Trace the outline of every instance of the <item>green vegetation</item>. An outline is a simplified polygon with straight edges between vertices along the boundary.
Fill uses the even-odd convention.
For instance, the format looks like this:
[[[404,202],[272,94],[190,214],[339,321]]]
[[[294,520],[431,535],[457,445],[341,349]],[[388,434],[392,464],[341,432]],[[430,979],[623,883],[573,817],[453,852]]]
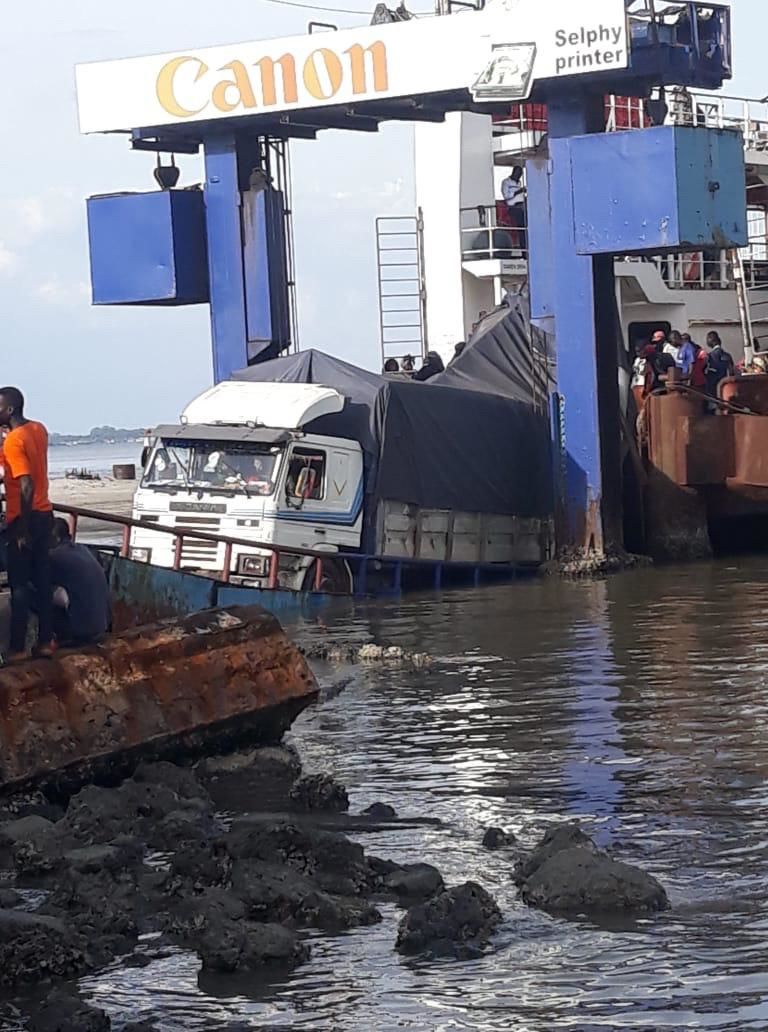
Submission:
[[[88,434],[78,435],[51,433],[49,442],[52,446],[63,445],[107,444],[133,442],[142,442],[145,433],[143,429],[134,429],[116,428],[112,426],[94,427]]]

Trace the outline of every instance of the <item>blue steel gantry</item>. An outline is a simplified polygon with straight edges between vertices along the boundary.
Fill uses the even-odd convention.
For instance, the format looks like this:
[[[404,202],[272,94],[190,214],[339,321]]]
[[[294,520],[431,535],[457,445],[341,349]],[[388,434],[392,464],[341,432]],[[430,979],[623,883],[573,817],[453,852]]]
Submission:
[[[705,129],[663,127],[606,135],[603,98],[607,93],[648,98],[665,85],[718,89],[731,74],[730,9],[722,4],[652,0],[552,0],[543,14],[533,0],[520,0],[509,14],[502,0],[493,0],[486,10],[256,44],[86,66],[77,69],[82,131],[128,131],[133,149],[175,154],[204,152],[204,189],[101,196],[88,200],[94,303],[163,304],[210,303],[214,379],[227,379],[235,369],[277,355],[291,345],[290,247],[285,150],[291,138],[310,139],[325,128],[375,131],[383,120],[443,120],[448,111],[497,112],[528,97],[549,105],[549,157],[528,164],[530,277],[533,318],[547,322],[556,337],[558,380],[554,439],[560,454],[561,545],[598,552],[621,544],[621,463],[613,257],[744,246],[747,242],[744,162],[738,135]],[[652,106],[663,123],[663,92]]]

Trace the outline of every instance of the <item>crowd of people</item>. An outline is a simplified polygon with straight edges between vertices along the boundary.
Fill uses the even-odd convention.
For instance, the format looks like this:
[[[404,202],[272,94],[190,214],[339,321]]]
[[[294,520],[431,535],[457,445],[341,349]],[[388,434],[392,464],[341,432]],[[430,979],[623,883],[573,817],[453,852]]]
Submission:
[[[67,521],[54,517],[49,495],[48,468],[48,433],[43,423],[25,418],[23,394],[16,387],[2,387],[0,391],[0,428],[3,432],[2,461],[5,495],[5,521],[3,531],[11,609],[10,618],[10,642],[6,660],[25,658],[30,618],[34,612],[38,619],[37,644],[33,652],[40,657],[50,657],[59,645],[80,646],[99,641],[111,626],[110,592],[104,570],[92,550],[73,541]]]
[[[383,375],[390,379],[413,380],[417,382],[425,382],[436,375],[445,371],[445,366],[441,357],[436,351],[429,351],[419,369],[415,368],[415,360],[412,355],[406,355],[399,361],[395,358],[390,358],[385,361],[383,368]],[[461,355],[466,347],[466,342],[462,341],[455,345],[452,362]]]
[[[714,331],[708,333],[704,348],[693,341],[690,334],[673,330],[669,333],[661,329],[653,333],[650,342],[643,342],[637,346],[633,370],[632,386],[639,403],[654,391],[665,389],[670,380],[685,385],[711,398],[717,398],[719,384],[726,378],[734,376],[738,371],[732,357],[725,349],[718,333]]]

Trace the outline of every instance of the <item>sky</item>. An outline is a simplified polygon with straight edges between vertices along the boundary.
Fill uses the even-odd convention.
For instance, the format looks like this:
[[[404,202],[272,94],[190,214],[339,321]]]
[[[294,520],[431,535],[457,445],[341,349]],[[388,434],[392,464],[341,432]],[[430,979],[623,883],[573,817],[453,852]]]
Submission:
[[[307,11],[268,0],[131,0],[130,4],[89,0],[27,0],[5,6],[0,44],[0,120],[4,134],[0,179],[0,300],[3,336],[1,381],[21,386],[28,398],[27,411],[58,432],[82,433],[94,425],[141,426],[176,418],[186,402],[212,382],[208,306],[168,309],[91,307],[85,200],[91,194],[154,188],[152,155],[133,153],[124,137],[78,135],[73,69],[76,63],[304,33],[311,17],[336,23],[341,28],[367,24],[374,0],[326,0],[330,5],[361,11],[360,16]],[[379,364],[374,218],[415,212],[412,130],[394,123],[375,134],[327,132],[314,141],[292,143],[293,201],[301,348],[316,347],[372,369]],[[726,93],[763,98],[768,92],[768,74],[764,60],[764,0],[733,0],[736,74]],[[200,180],[199,161],[181,158],[182,186]],[[412,11],[431,10],[430,0],[413,0]]]

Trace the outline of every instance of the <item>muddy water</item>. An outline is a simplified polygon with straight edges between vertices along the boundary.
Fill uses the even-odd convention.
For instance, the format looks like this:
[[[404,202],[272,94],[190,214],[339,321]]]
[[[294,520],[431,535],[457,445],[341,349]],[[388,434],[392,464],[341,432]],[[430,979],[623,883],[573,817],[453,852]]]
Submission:
[[[433,653],[438,661],[427,671],[367,669],[322,671],[325,681],[351,677],[346,689],[300,719],[293,734],[309,769],[329,769],[349,786],[353,812],[376,800],[391,802],[402,816],[438,818],[441,826],[366,835],[365,846],[383,857],[434,862],[451,882],[472,876],[496,894],[506,918],[492,954],[462,963],[404,961],[392,951],[398,912],[385,907],[383,924],[335,938],[314,938],[312,962],[272,984],[249,979],[198,981],[198,961],[180,952],[143,968],[120,966],[81,983],[116,1021],[153,1017],[164,1032],[223,1029],[238,1021],[243,1029],[351,1030],[506,1030],[703,1029],[768,1030],[768,561],[751,561],[629,574],[600,584],[531,583],[476,592],[351,606],[344,604],[302,635],[383,641]],[[500,824],[530,843],[547,820],[577,817],[621,858],[642,865],[665,883],[674,907],[661,917],[612,927],[553,919],[519,905],[509,879],[510,858],[480,848],[483,828]]]

